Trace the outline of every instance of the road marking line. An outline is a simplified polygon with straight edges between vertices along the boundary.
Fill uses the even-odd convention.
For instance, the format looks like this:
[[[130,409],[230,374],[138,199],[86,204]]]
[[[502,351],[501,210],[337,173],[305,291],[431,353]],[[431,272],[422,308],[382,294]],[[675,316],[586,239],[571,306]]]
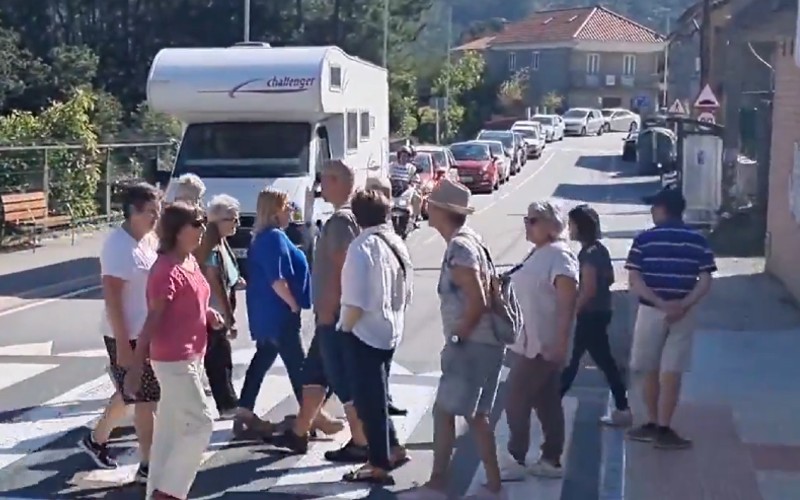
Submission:
[[[532,476],[527,476],[523,481],[503,483],[509,500],[528,500],[532,499],[553,500],[561,498],[564,479],[539,478]],[[565,427],[566,432],[562,462],[565,472],[571,466],[567,463],[573,432],[578,401],[576,397],[566,396],[563,400]],[[539,446],[543,439],[539,422],[534,413],[531,417],[532,421],[530,439],[531,446],[526,460],[526,464],[533,464],[538,458]],[[495,428],[495,437],[497,450],[506,451],[510,435],[506,417],[504,411]],[[469,488],[465,496],[474,495],[486,481],[484,466],[480,464],[472,480]]]
[[[53,344],[52,340],[47,342],[37,343],[21,344],[5,346],[0,347],[0,356],[50,356],[52,353]]]
[[[336,435],[332,441],[317,444],[288,471],[279,477],[278,481],[267,492],[272,493],[303,496],[312,495],[316,497],[347,499],[365,498],[370,493],[370,487],[362,485],[354,485],[341,482],[343,474],[353,469],[354,465],[333,464],[324,459],[324,452],[338,449],[350,439],[350,430],[346,429]],[[400,444],[407,442],[414,430],[433,404],[436,388],[421,385],[403,384],[390,384],[390,391],[396,404],[407,409],[408,413],[405,417],[393,418]]]
[[[58,364],[43,364],[21,363],[2,363],[3,374],[0,378],[0,390],[7,388],[51,370],[58,367]]]
[[[55,354],[56,357],[67,357],[90,358],[104,358],[108,357],[108,353],[106,349],[91,349],[87,350],[75,351]]]
[[[95,285],[86,287],[63,294],[54,297],[17,306],[2,310],[0,310],[0,317],[2,317],[15,313],[21,312],[32,308],[37,307],[61,300],[75,297],[93,292],[101,289],[101,285]]]

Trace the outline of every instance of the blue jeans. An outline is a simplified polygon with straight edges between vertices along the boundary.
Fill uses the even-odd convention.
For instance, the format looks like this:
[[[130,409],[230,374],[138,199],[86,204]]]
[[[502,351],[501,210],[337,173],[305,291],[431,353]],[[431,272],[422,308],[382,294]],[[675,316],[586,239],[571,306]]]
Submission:
[[[298,312],[287,319],[280,336],[276,339],[263,340],[256,342],[256,351],[248,367],[239,400],[239,406],[252,411],[264,378],[273,365],[279,354],[284,363],[294,392],[298,402],[301,402],[303,379],[303,366],[305,359],[300,332],[301,326],[300,316]]]
[[[399,445],[395,428],[388,414],[388,381],[387,362],[391,360],[394,351],[379,349],[369,346],[353,334],[338,332],[341,339],[354,404],[359,418],[363,424],[368,446],[368,460],[371,465],[387,470],[391,468],[390,457],[391,449]]]

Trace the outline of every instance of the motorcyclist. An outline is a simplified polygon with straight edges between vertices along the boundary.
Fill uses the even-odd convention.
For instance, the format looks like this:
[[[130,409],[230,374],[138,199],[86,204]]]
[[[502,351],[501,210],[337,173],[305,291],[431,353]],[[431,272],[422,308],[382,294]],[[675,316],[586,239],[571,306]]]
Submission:
[[[394,181],[400,181],[408,183],[411,193],[410,197],[411,215],[416,224],[421,214],[422,197],[419,192],[420,177],[417,172],[417,167],[411,162],[416,152],[409,146],[403,146],[397,153],[397,162],[390,166],[390,179]]]

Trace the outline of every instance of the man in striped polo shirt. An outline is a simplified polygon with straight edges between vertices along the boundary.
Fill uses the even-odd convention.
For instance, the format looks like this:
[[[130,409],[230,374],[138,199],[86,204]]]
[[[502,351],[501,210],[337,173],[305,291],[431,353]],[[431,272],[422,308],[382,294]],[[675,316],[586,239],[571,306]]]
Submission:
[[[677,449],[691,447],[691,441],[680,436],[672,429],[671,423],[679,398],[682,374],[690,369],[694,327],[695,306],[708,293],[711,283],[711,274],[717,270],[714,257],[705,237],[685,224],[682,219],[686,201],[677,189],[665,189],[645,199],[651,206],[651,213],[655,226],[641,233],[634,239],[625,267],[629,272],[629,288],[640,298],[631,351],[631,370],[644,375],[643,396],[647,411],[647,423],[628,432],[628,437],[635,441],[653,442],[658,449]]]

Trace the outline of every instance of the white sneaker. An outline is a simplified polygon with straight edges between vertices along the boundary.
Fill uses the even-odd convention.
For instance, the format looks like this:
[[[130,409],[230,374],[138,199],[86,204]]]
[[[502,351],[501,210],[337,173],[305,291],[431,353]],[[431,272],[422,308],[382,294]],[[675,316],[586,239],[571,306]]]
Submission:
[[[485,485],[480,487],[478,491],[475,494],[464,497],[464,500],[508,500],[509,497],[505,488],[501,488],[498,492],[493,492],[487,489]]]
[[[632,423],[633,419],[630,410],[614,410],[600,418],[600,422],[604,425],[615,427],[629,427]]]
[[[528,467],[528,473],[536,477],[549,478],[562,478],[564,473],[563,467],[554,465],[543,459],[540,459],[536,462]]]
[[[498,457],[501,481],[509,482],[518,481],[524,481],[528,474],[526,467],[518,462],[509,454],[502,454]]]

